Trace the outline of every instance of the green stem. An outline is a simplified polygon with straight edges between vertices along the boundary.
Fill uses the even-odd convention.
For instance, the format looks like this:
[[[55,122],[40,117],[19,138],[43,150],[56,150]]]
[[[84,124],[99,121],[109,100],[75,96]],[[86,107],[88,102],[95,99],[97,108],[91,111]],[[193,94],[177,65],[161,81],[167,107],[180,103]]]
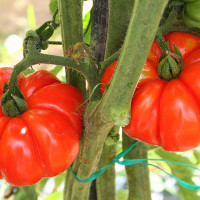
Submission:
[[[83,41],[83,35],[82,14],[82,0],[58,0],[58,5],[60,17],[60,22],[62,38],[64,56],[70,46]],[[66,68],[66,79],[68,83],[75,86],[76,87],[86,96],[86,86],[84,77],[79,73],[71,69]]]
[[[96,85],[92,84],[96,81],[96,77],[94,73],[88,65],[88,64],[81,62],[80,61],[79,65],[74,61],[73,61],[68,58],[60,56],[50,55],[40,53],[36,51],[31,51],[27,54],[26,58],[21,61],[16,65],[15,64],[14,70],[11,76],[9,86],[10,92],[13,93],[14,91],[15,86],[17,83],[17,78],[20,73],[29,67],[36,64],[42,63],[49,64],[53,64],[58,65],[67,66],[78,71],[83,74],[83,75],[86,79],[88,82],[89,90],[92,91],[92,88]]]
[[[116,175],[115,170],[115,164],[113,164],[99,177],[96,180],[97,194],[98,200],[115,200],[116,198],[116,190],[115,185],[116,187],[115,180]],[[110,163],[116,156],[116,145],[109,146],[105,145],[104,146],[104,147],[98,167],[99,169]]]
[[[60,22],[62,36],[63,48],[64,53],[67,50],[70,45],[73,45],[79,42],[83,41],[83,36],[82,17],[82,0],[58,0],[58,5],[60,17]]]
[[[91,111],[85,113],[85,131],[83,135],[81,146],[78,158],[76,160],[73,165],[73,170],[80,179],[86,179],[92,175],[96,171],[102,151],[104,142],[105,142],[106,136],[112,127],[113,125],[111,121],[105,117],[98,103]],[[76,180],[70,172],[66,178],[67,183],[65,186],[65,200],[88,200],[91,182],[81,183]]]
[[[109,13],[108,28],[108,32],[106,46],[106,51],[105,56],[106,58],[110,56],[115,53],[118,49],[120,49],[124,41],[124,40],[127,30],[132,11],[134,1],[132,0],[122,0],[118,1],[114,0],[109,0]]]
[[[49,44],[54,45],[62,45],[62,42],[60,41],[48,41]]]
[[[163,34],[170,32],[187,32],[192,33],[198,36],[200,36],[200,33],[199,28],[189,27],[174,27],[176,26],[172,27],[168,29],[167,28],[163,30],[162,31]]]
[[[109,0],[109,20],[108,33],[105,60],[100,63],[101,67],[101,75],[105,71],[106,67],[113,62],[118,59],[120,52],[119,48],[122,46],[127,30],[133,6],[133,1],[127,0],[117,1],[113,0]],[[115,178],[116,180],[115,164],[111,165],[96,181],[97,185],[97,192],[98,200],[105,200],[103,199],[112,200],[116,200],[116,189]],[[103,150],[102,154],[101,159],[98,166],[100,168],[110,163],[112,159],[116,156],[116,145],[109,146],[105,144]],[[112,135],[119,134],[119,126],[114,126],[111,130],[107,137],[108,138],[110,134]],[[126,10],[126,12],[123,11]]]
[[[129,193],[128,196],[128,200],[151,200],[151,196],[150,183],[148,167],[147,165],[131,165],[125,167],[128,180],[128,189]],[[125,156],[125,159],[143,159],[147,158],[147,147],[144,143],[139,143],[136,147]],[[126,135],[124,133],[123,135],[123,149],[125,149],[129,147],[133,144],[134,140]]]
[[[115,125],[119,125],[124,126],[128,124],[130,120],[130,106],[133,94],[147,57],[150,50],[151,45],[153,41],[161,18],[165,8],[169,0],[135,0],[134,4],[133,13],[131,17],[130,23],[125,40],[120,57],[118,64],[109,87],[102,100],[102,104],[104,104],[104,108],[107,113],[112,119]]]

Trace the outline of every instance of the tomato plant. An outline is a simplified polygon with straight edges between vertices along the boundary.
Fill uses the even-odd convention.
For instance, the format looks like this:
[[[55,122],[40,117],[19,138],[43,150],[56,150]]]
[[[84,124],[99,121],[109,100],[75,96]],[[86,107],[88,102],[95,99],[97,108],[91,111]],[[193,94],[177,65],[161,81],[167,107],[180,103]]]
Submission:
[[[168,81],[158,78],[159,74],[155,72],[158,71],[158,62],[151,62],[156,60],[155,59],[149,60],[149,55],[143,70],[135,93],[132,100],[131,111],[131,122],[125,127],[123,129],[126,134],[131,137],[153,145],[161,146],[168,151],[184,151],[195,148],[200,145],[200,106],[199,108],[200,97],[199,93],[200,87],[200,64],[199,60],[200,44],[200,37],[189,33],[177,32],[171,32],[164,36],[170,47],[172,52],[174,52],[174,43],[179,49],[183,58],[183,69],[179,76],[175,77],[172,80]],[[104,83],[108,83],[112,76],[112,71],[109,69],[114,67],[112,63],[105,72],[101,80]],[[160,51],[159,47],[156,47],[159,56],[151,56],[150,58],[160,58]],[[151,48],[150,55],[155,55]],[[146,72],[146,67],[149,66],[147,75]],[[154,76],[148,76],[154,74]]]
[[[8,182],[14,185],[21,186],[33,184],[37,182],[43,177],[52,177],[62,172],[71,165],[77,156],[79,151],[79,139],[82,129],[82,107],[75,111],[75,110],[83,101],[83,97],[79,90],[70,85],[61,83],[54,75],[47,71],[42,70],[26,76],[20,75],[18,79],[19,87],[23,94],[29,108],[24,113],[17,117],[12,117],[6,116],[0,108],[0,177],[2,177]],[[8,82],[13,69],[10,68],[0,68],[0,97],[2,96],[3,90],[2,92],[4,82]]]

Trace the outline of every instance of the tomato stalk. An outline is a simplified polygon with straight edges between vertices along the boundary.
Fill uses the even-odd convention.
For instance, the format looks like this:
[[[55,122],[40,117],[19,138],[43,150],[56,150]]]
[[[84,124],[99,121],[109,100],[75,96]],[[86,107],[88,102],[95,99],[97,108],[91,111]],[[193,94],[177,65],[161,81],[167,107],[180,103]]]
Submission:
[[[112,118],[112,111],[115,110],[116,115],[126,112],[125,116],[129,111],[130,107],[129,103],[131,100],[134,88],[134,83],[137,84],[137,76],[139,76],[142,69],[155,35],[157,27],[161,18],[164,9],[168,1],[167,0],[163,1],[136,0],[134,5],[136,6],[133,13],[130,28],[127,33],[127,39],[125,39],[125,48],[122,50],[123,64],[121,63],[116,77],[112,80],[114,84],[111,87],[112,89],[104,95],[103,99],[90,111],[85,113],[85,131],[83,135],[83,138],[79,155],[73,165],[73,170],[80,179],[85,179],[95,172],[98,164],[105,140],[108,133],[113,126],[113,122],[116,122],[116,118]],[[65,193],[66,194],[65,199],[75,200],[82,199],[88,199],[90,183],[78,183],[71,174],[68,174],[67,181],[69,185],[66,186]],[[134,82],[130,88],[129,84],[134,78]],[[119,124],[123,124],[124,120],[118,120]],[[133,68],[133,63],[135,63],[135,67]],[[147,48],[149,44],[149,49]]]
[[[143,0],[141,1],[134,1],[134,7],[133,12],[125,40],[119,60],[118,64],[116,68],[115,72],[109,87],[107,91],[103,97],[102,104],[104,104],[106,112],[112,119],[115,125],[119,125],[124,126],[128,124],[130,119],[130,106],[133,94],[146,59],[157,30],[156,27],[158,27],[159,23],[165,7],[169,1],[147,1]],[[151,9],[151,14],[147,15],[147,14]],[[143,13],[147,16],[141,17]],[[151,24],[151,26],[148,25]]]
[[[58,6],[60,18],[60,22],[62,39],[63,45],[62,44],[63,50],[63,52],[65,56],[70,46],[74,45],[79,42],[83,42],[83,35],[82,14],[82,0],[58,0]],[[84,77],[79,73],[76,71],[69,68],[66,68],[66,79],[68,83],[73,85],[79,89],[85,96],[86,93],[86,85]]]

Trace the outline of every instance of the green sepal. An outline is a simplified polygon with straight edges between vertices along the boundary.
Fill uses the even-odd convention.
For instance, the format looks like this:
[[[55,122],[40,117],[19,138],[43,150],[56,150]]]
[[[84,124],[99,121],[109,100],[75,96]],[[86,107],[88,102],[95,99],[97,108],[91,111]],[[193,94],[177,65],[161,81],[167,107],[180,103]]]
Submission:
[[[167,58],[166,60],[163,64],[159,66],[160,70],[159,69],[160,73],[159,74],[160,78],[164,79],[164,80],[168,81],[172,79],[172,75],[171,75],[169,63],[167,62]]]
[[[181,57],[180,58],[182,61],[182,55],[178,47],[174,44],[173,43],[175,54],[176,54]]]
[[[177,63],[172,56],[168,54],[169,55],[165,55],[167,56],[163,58],[159,64],[158,69],[159,76],[160,78],[165,80],[168,81],[173,80],[171,79],[177,78],[180,73],[182,69],[182,65],[181,63]]]
[[[14,105],[14,100],[9,100],[11,101],[7,101],[2,107],[2,109],[3,113],[7,116],[12,117],[20,116],[21,114],[17,107]]]
[[[15,92],[20,96],[18,96],[11,94],[8,88],[8,85],[6,84],[4,84],[4,93],[1,99],[1,104],[3,113],[7,116],[12,117],[20,116],[23,113],[28,109],[28,107],[24,97],[20,90],[18,89],[14,90],[18,92]]]
[[[169,69],[171,73],[172,78],[176,78],[179,74],[180,73],[180,69],[176,61],[169,55],[168,57]]]

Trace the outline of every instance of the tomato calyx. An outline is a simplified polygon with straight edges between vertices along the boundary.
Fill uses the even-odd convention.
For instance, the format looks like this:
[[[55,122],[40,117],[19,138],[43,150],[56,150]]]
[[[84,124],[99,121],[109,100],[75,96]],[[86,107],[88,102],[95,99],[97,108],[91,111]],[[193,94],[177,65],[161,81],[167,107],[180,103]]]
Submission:
[[[23,95],[19,89],[20,88],[15,87],[16,94],[12,94],[9,89],[8,85],[5,82],[4,86],[3,95],[1,99],[1,104],[3,113],[7,116],[11,117],[15,117],[19,116],[27,110],[28,108],[27,104]]]
[[[173,80],[171,79],[176,79],[179,75],[182,70],[183,67],[182,62],[182,56],[178,48],[174,44],[175,53],[169,52],[171,51],[166,51],[166,53],[164,57],[161,60],[158,67],[158,73],[160,78],[165,80],[168,81]]]

